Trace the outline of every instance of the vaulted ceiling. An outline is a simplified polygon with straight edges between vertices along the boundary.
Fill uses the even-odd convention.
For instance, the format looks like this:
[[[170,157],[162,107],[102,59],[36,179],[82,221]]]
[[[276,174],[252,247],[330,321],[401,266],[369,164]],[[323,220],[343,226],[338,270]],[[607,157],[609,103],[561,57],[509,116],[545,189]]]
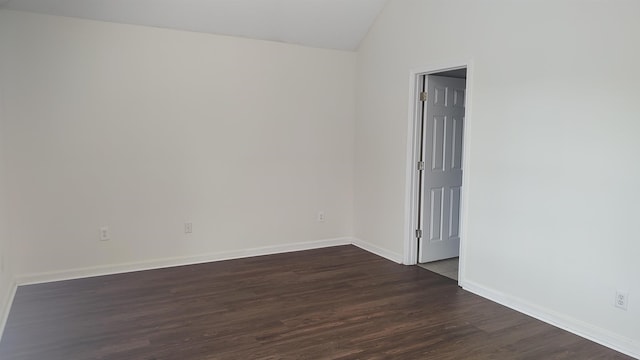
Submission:
[[[373,22],[387,0],[0,0],[0,8],[121,23],[141,25],[236,36],[298,44],[315,47],[345,50],[356,50]]]

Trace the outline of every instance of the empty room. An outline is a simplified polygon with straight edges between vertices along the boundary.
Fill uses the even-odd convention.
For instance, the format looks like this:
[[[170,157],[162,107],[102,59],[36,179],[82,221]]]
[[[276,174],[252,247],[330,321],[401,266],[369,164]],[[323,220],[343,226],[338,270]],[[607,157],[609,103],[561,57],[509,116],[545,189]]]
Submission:
[[[632,0],[156,0],[0,0],[0,360],[120,359],[640,359],[640,240],[633,225],[640,219],[640,113],[636,107],[640,94],[640,2]]]

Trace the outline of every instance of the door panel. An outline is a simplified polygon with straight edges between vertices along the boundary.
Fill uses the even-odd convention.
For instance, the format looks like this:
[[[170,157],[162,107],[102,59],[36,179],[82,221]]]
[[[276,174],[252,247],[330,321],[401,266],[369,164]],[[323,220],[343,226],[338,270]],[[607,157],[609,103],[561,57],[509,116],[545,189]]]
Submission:
[[[427,127],[427,132],[431,132],[432,136],[431,161],[431,171],[444,171],[446,150],[445,147],[445,131],[446,117],[442,116],[435,116],[430,127]]]
[[[449,200],[450,198],[449,207],[449,238],[459,238],[459,228],[460,206],[460,193],[461,187],[452,187],[450,189],[450,193]]]
[[[426,160],[427,165],[423,172],[421,188],[420,194],[422,194],[419,225],[425,235],[419,241],[419,262],[428,262],[459,256],[460,196],[462,181],[462,147],[466,80],[428,75],[426,79],[427,99],[422,121],[424,126],[421,158]]]
[[[444,204],[444,188],[437,188],[431,189],[430,204],[430,214],[429,235],[429,242],[442,241],[442,215]]]
[[[454,101],[453,107],[465,109],[465,90],[463,89],[453,89]]]
[[[450,169],[462,171],[462,144],[463,126],[464,118],[459,119],[453,118],[452,121],[452,140],[451,149],[452,153],[451,160],[451,165]]]

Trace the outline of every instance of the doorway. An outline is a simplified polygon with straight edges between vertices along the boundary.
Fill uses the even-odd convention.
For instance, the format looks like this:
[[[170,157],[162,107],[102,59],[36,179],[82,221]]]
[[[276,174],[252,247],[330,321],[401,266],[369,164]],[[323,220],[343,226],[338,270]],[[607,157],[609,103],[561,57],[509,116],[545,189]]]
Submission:
[[[412,214],[415,232],[412,240],[415,244],[414,258],[416,263],[431,271],[458,280],[460,248],[460,240],[463,170],[463,140],[465,124],[467,95],[467,66],[433,71],[415,74],[416,83],[415,114],[413,124],[413,160],[412,183],[414,187],[412,193],[414,204]]]

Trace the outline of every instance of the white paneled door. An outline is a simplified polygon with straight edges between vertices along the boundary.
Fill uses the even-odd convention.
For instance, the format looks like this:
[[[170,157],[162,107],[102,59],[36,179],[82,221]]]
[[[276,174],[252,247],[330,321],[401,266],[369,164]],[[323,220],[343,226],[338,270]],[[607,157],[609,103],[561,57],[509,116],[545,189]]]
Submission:
[[[462,183],[462,142],[465,111],[465,98],[466,80],[462,79],[428,75],[425,79],[425,88],[424,103],[421,120],[421,144],[419,168],[421,173],[419,224],[419,262],[423,263],[459,256],[460,198]]]

